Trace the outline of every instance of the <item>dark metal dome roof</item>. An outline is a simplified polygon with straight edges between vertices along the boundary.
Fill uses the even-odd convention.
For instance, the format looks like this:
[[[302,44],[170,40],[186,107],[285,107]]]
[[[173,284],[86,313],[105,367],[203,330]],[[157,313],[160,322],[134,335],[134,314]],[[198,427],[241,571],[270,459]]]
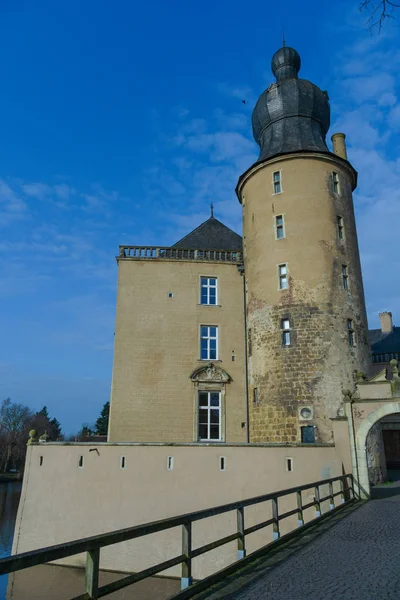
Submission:
[[[277,82],[272,84],[261,95],[253,112],[252,121],[254,138],[260,147],[260,153],[259,160],[263,160],[278,154],[289,153],[302,150],[329,153],[325,138],[330,125],[330,109],[327,91],[321,90],[311,82],[298,78],[301,62],[299,54],[293,48],[283,47],[274,54],[271,67]]]

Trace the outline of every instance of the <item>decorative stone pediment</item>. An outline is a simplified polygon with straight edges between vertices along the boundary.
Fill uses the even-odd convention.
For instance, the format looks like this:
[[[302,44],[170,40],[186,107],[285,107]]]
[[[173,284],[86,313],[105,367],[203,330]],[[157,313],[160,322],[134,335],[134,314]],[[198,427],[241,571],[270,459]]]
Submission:
[[[193,382],[208,382],[229,383],[231,379],[230,375],[226,371],[212,363],[209,363],[195,370],[190,377]]]

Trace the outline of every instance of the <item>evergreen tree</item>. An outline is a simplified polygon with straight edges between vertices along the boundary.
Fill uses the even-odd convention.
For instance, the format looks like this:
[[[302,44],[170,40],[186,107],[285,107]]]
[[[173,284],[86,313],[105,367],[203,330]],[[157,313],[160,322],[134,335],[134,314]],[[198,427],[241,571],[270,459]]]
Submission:
[[[95,424],[95,431],[96,435],[100,435],[104,436],[107,435],[108,431],[109,414],[110,408],[110,403],[108,400],[104,405],[101,411],[100,415]]]
[[[42,409],[36,413],[36,415],[40,415],[44,417],[49,420],[50,419],[47,407],[45,404]]]

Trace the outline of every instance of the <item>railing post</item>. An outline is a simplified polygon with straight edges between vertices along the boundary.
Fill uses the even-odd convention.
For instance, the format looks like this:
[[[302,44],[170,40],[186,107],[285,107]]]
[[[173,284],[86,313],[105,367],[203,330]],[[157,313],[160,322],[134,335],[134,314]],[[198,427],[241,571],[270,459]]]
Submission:
[[[320,517],[321,516],[321,512],[320,497],[319,486],[315,486],[315,501],[316,513],[316,517]]]
[[[238,561],[246,556],[245,541],[244,512],[244,508],[237,508],[237,526],[239,537],[237,543],[237,555]]]
[[[278,497],[274,497],[273,499],[272,497],[272,518],[274,519],[273,526],[273,539],[274,541],[278,539],[279,539],[280,535],[279,528],[279,522],[278,501]]]
[[[192,549],[192,523],[188,522],[182,526],[182,553],[185,557],[182,563],[181,589],[185,589],[192,585],[191,553]]]
[[[330,508],[332,511],[335,507],[333,492],[333,483],[331,482],[329,482],[329,496],[330,504]]]
[[[85,575],[85,591],[90,599],[97,599],[98,588],[99,570],[100,549],[96,549],[87,552],[86,566]]]
[[[345,492],[344,479],[345,478],[341,477],[340,482],[340,486],[341,496],[340,494],[341,500],[341,504],[345,504]]]
[[[353,474],[351,474],[347,477],[350,477],[350,487],[352,495],[351,499],[355,499],[356,496],[355,491],[354,482],[354,478]],[[358,492],[360,492],[360,488],[359,481],[357,483],[358,488]]]
[[[301,491],[297,491],[299,492],[296,492],[297,501],[298,515],[298,526],[300,527],[304,525],[304,520],[302,504],[302,498]]]

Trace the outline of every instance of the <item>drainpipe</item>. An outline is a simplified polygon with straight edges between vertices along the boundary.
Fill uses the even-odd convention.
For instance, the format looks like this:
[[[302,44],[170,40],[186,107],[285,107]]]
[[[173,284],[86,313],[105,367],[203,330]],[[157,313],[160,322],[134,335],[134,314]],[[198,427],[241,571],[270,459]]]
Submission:
[[[247,311],[246,294],[245,275],[244,266],[238,267],[238,271],[242,277],[243,285],[243,291],[244,313],[244,341],[245,359],[244,363],[245,387],[246,416],[247,421],[246,426],[247,433],[246,434],[246,440],[248,444],[250,443],[249,422],[249,409],[248,386],[248,364],[247,353],[248,349],[247,338]]]

